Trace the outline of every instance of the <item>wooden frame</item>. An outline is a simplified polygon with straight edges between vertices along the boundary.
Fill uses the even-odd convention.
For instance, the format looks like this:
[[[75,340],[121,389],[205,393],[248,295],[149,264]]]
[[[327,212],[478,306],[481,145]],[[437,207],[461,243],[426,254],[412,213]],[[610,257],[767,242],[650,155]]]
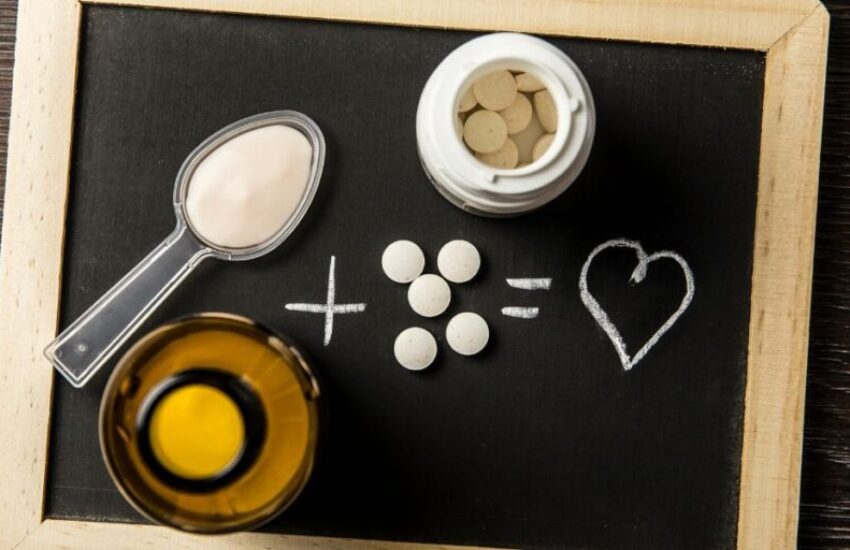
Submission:
[[[44,519],[43,513],[53,375],[40,350],[55,334],[59,302],[80,20],[85,3],[104,3],[466,29],[505,30],[606,39],[748,49],[767,52],[754,258],[738,528],[738,548],[795,548],[796,536],[811,277],[829,15],[817,0],[543,0],[522,0],[522,11],[507,0],[467,0],[463,2],[432,0],[387,1],[367,0],[157,0],[22,0],[19,10],[4,224],[0,257],[0,470],[0,548],[109,548],[118,539],[122,548],[180,547],[190,549],[259,548],[396,549],[449,547],[249,533],[217,538],[200,538],[154,526]]]

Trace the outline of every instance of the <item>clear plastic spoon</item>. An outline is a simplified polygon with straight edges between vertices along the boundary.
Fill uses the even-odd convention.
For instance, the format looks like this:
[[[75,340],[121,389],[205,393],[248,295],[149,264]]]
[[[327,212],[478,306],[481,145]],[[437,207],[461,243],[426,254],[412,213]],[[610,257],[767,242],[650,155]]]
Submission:
[[[61,374],[75,387],[80,388],[94,375],[192,270],[207,258],[236,261],[253,259],[268,253],[281,244],[293,231],[302,219],[311,203],[319,184],[325,156],[325,141],[320,129],[308,116],[293,111],[278,111],[256,115],[236,122],[210,136],[187,157],[177,175],[173,199],[177,222],[175,230],[153,251],[48,345],[44,353]],[[215,149],[239,135],[259,128],[274,125],[287,126],[299,131],[307,138],[312,147],[310,177],[297,206],[275,234],[265,241],[249,247],[236,249],[223,248],[207,241],[193,229],[186,212],[186,201],[189,184],[195,169]]]

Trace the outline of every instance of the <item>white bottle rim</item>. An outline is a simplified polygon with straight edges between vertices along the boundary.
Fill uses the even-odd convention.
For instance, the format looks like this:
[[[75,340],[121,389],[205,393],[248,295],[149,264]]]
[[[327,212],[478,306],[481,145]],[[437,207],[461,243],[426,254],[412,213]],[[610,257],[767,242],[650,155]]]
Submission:
[[[417,112],[417,144],[422,164],[435,187],[455,205],[474,213],[495,216],[515,215],[535,209],[550,201],[567,189],[578,176],[587,161],[595,132],[595,107],[589,86],[577,66],[563,51],[543,40],[529,35],[514,33],[495,33],[476,38],[459,47],[446,57],[434,71],[423,89]],[[553,142],[539,159],[523,167],[512,169],[495,168],[480,161],[466,148],[458,122],[457,107],[461,96],[479,77],[496,70],[525,71],[537,77],[551,93],[557,112],[558,125]]]

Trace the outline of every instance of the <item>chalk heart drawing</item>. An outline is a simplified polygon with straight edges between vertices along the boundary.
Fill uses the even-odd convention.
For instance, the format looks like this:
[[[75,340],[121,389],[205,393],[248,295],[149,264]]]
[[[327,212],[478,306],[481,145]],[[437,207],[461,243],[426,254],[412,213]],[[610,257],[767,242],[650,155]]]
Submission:
[[[691,303],[695,290],[693,274],[687,262],[677,253],[670,251],[662,251],[647,255],[639,242],[623,239],[614,239],[597,246],[589,255],[582,268],[579,282],[580,296],[585,306],[610,339],[626,372],[642,360],[663,335],[671,328]],[[627,351],[626,345],[618,329],[588,289],[587,276],[590,265],[598,254],[609,248],[631,248],[635,253],[639,262],[630,276],[630,283],[641,283],[645,278],[649,264],[657,260],[670,259],[678,263],[685,277],[686,291],[677,309],[632,357]]]

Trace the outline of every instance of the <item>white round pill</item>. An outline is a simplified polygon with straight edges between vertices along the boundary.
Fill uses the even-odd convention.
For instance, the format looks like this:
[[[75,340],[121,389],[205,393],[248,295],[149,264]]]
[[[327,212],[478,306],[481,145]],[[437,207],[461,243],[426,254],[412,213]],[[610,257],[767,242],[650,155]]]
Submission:
[[[422,273],[425,263],[425,257],[420,247],[411,241],[407,240],[399,240],[392,243],[384,250],[381,261],[383,270],[389,279],[398,283],[408,283],[414,280]]]
[[[439,271],[445,279],[455,283],[463,283],[471,280],[478,273],[481,263],[481,257],[476,247],[469,242],[464,240],[454,240],[445,244],[441,249],[438,254],[437,262]]]
[[[466,356],[474,355],[482,351],[486,346],[489,340],[489,328],[487,323],[480,315],[470,312],[463,312],[453,317],[449,322],[446,329],[446,339],[450,347],[459,354]]]
[[[416,371],[422,370],[429,366],[435,359],[437,352],[437,344],[435,339],[431,333],[424,329],[419,327],[410,327],[401,332],[396,338],[394,344],[394,354],[396,359],[400,365],[409,370]]]
[[[451,298],[451,293],[447,282],[440,276],[433,274],[424,274],[413,281],[408,289],[408,300],[412,309],[418,314],[425,317],[435,317],[441,314],[448,308]]]

